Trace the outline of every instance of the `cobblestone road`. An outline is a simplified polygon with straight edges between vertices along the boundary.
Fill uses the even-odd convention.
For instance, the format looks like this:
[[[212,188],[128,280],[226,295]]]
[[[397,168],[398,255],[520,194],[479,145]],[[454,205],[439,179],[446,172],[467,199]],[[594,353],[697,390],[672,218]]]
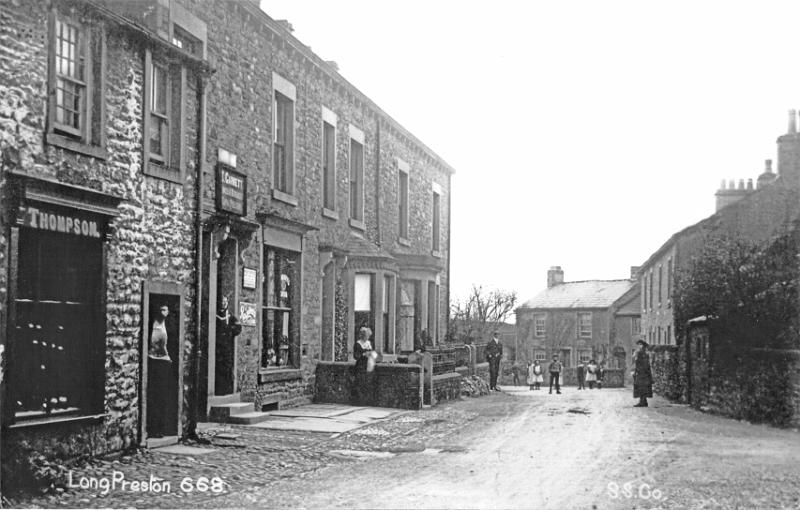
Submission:
[[[193,458],[150,451],[76,469],[72,477],[111,477],[115,469],[129,479],[148,479],[151,474],[172,482],[172,493],[162,494],[74,489],[12,503],[25,507],[202,508],[235,507],[296,508],[786,508],[800,509],[800,435],[795,431],[752,425],[701,413],[656,399],[648,409],[634,409],[628,390],[577,391],[568,387],[561,396],[511,389],[505,392],[477,399],[464,400],[406,414],[339,435],[264,430],[240,427],[230,429],[241,437],[234,441],[211,436],[211,453]],[[187,477],[196,482],[200,476],[225,480],[221,493],[180,490],[180,481]],[[366,481],[361,487],[354,480]]]

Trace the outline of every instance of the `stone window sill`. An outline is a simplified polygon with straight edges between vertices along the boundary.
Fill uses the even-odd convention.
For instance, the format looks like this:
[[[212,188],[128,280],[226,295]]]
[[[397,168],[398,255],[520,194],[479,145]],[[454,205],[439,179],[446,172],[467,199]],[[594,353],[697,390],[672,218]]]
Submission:
[[[81,415],[46,417],[21,421],[7,426],[10,429],[17,429],[28,428],[51,425],[61,425],[71,423],[97,423],[102,421],[110,415],[106,414],[96,414],[94,415]]]
[[[409,247],[411,246],[411,243],[407,238],[403,237],[399,237],[398,239],[398,243],[401,245]]]
[[[47,144],[54,146],[84,155],[106,161],[108,156],[106,149],[101,147],[89,145],[76,141],[64,136],[53,133],[48,133],[46,137]]]
[[[339,218],[339,214],[335,211],[327,208],[323,208],[322,211],[322,216],[333,220],[338,220]]]
[[[353,228],[363,231],[366,229],[365,224],[362,220],[352,219],[352,217],[349,221],[349,225]]]
[[[298,206],[298,199],[294,196],[276,189],[272,189],[272,195],[273,199],[283,202],[294,207]]]
[[[263,368],[259,370],[259,383],[266,383],[293,380],[302,379],[302,371],[299,369],[265,369]]]
[[[156,162],[158,160],[151,160],[145,165],[144,174],[153,177],[179,184],[182,184],[182,172],[178,169],[165,166]]]
[[[441,251],[437,250],[432,250],[431,254],[432,254],[433,257],[440,258],[442,257],[442,255]]]

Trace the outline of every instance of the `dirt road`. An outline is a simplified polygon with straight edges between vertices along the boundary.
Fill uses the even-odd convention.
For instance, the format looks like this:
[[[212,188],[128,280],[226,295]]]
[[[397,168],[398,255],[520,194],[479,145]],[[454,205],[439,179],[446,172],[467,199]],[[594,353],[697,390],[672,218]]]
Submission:
[[[707,415],[656,398],[648,409],[634,408],[629,390],[578,391],[567,387],[562,395],[548,395],[546,391],[531,392],[519,387],[488,397],[446,404],[479,412],[479,418],[418,453],[363,453],[363,461],[320,471],[308,478],[251,490],[232,498],[234,504],[318,508],[800,508],[800,435],[795,431],[780,430]]]

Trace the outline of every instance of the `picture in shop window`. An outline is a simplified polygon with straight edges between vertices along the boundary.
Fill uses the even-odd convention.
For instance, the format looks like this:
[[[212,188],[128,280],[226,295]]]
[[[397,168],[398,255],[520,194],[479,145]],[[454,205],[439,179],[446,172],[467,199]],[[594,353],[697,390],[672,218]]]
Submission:
[[[262,366],[266,368],[296,368],[299,364],[296,333],[294,321],[297,307],[297,291],[296,286],[299,281],[299,254],[284,250],[268,248],[266,253],[265,264],[263,323],[262,337],[263,341],[262,356]]]

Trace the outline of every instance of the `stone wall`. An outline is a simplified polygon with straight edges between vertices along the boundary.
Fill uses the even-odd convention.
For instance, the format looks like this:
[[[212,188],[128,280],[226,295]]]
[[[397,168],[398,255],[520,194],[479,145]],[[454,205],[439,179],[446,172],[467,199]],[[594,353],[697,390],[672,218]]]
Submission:
[[[373,380],[375,385],[372,400],[366,403],[372,406],[411,409],[421,409],[423,393],[420,381],[422,367],[418,365],[397,364],[393,363],[387,364],[378,363],[375,368]],[[352,369],[355,363],[343,362],[318,362],[316,366],[316,389],[314,401],[318,403],[335,403],[348,404],[352,403],[353,379]]]
[[[653,392],[673,401],[685,403],[687,399],[687,392],[685,355],[682,346],[672,345],[651,346],[650,357],[651,369],[653,377]]]
[[[458,400],[461,395],[461,385],[462,375],[455,372],[451,372],[433,376],[433,391],[436,404],[448,400]]]

